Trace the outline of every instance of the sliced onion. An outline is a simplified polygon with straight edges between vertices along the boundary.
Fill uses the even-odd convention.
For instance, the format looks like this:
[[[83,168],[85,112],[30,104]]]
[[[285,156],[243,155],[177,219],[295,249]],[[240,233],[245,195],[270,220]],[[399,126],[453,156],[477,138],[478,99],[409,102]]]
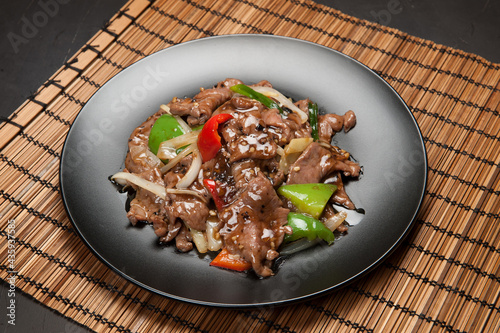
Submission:
[[[189,228],[193,241],[199,253],[206,253],[208,249],[208,244],[205,233],[201,231],[190,228]]]
[[[152,167],[152,168],[159,167],[162,163],[160,159],[149,150],[146,146],[142,145],[136,145],[138,146],[134,146],[130,147],[130,156],[132,160],[136,163]]]
[[[161,106],[160,104],[160,109],[161,109],[167,113],[167,114],[171,114],[170,109],[167,105],[163,104]]]
[[[356,210],[350,210],[342,206],[335,204],[333,204],[334,209],[339,212],[345,212],[347,215],[345,219],[346,222],[351,226],[356,225],[361,222],[361,221],[365,216],[365,214]]]
[[[175,186],[179,189],[184,189],[191,185],[198,175],[201,167],[202,165],[202,160],[201,155],[196,144],[193,144],[189,147],[193,147],[193,159],[189,168],[185,175],[179,181]]]
[[[340,211],[327,219],[324,220],[323,223],[327,228],[333,232],[334,231],[341,225],[346,218],[348,214],[344,211]]]
[[[175,158],[177,155],[177,149],[173,147],[170,147],[166,145],[163,145],[162,147],[161,143],[157,153],[157,156],[159,159],[168,160]]]
[[[178,122],[182,129],[183,129],[184,133],[188,133],[192,131],[192,130],[189,126],[180,116],[176,115],[174,115],[174,117]]]
[[[211,221],[210,219],[206,221],[206,233],[208,244],[208,249],[211,251],[217,251],[221,249],[222,247],[222,239],[220,236],[218,228],[219,222],[218,220]]]
[[[285,154],[284,149],[280,146],[278,144],[277,149],[277,154],[281,156],[284,156]]]
[[[110,177],[114,181],[124,186],[128,184],[126,183],[131,183],[135,185],[151,192],[161,198],[165,200],[166,194],[166,190],[164,186],[152,182],[140,177],[135,174],[130,173],[126,172],[119,172]]]
[[[157,155],[159,159],[174,159],[177,155],[177,149],[184,146],[194,144],[196,143],[199,135],[200,131],[193,131],[182,135],[166,141],[160,143]]]
[[[167,164],[160,169],[161,173],[163,174],[167,172],[171,169],[183,158],[192,153],[194,148],[197,148],[197,146],[192,144],[193,145],[191,145],[187,147],[175,157],[170,160]]]
[[[281,158],[279,164],[279,169],[286,174],[288,174],[290,166],[297,160],[300,155],[314,139],[310,138],[293,138],[290,142],[283,150],[283,155],[280,154]]]
[[[187,133],[171,139],[160,143],[158,153],[159,154],[162,149],[172,149],[170,148],[176,149],[196,142],[198,138],[200,131],[193,131],[188,133]],[[163,157],[158,156],[161,158]]]
[[[314,139],[310,137],[306,137],[302,138],[295,138],[291,140],[287,146],[285,146],[284,151],[285,154],[300,153],[304,151],[307,147],[308,145],[314,141]]]
[[[275,99],[284,106],[298,114],[300,118],[302,123],[306,123],[308,119],[308,115],[294,104],[280,92],[273,88],[262,86],[256,86],[251,88],[263,94],[268,97],[274,98]]]
[[[202,200],[203,202],[207,203],[206,198],[204,197],[199,193],[193,190],[185,189],[180,189],[168,188],[167,190],[166,188],[166,193],[171,194],[175,194],[182,195],[182,194],[186,195],[190,195],[195,196]]]

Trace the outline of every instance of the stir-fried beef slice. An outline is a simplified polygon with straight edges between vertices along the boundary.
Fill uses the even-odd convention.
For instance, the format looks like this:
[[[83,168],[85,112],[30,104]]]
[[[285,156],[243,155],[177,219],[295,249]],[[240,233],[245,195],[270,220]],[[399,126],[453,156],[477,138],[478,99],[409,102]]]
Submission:
[[[209,213],[209,209],[207,205],[209,198],[207,191],[199,181],[195,180],[189,187],[189,189],[195,191],[205,199],[203,200],[197,196],[195,196],[188,194],[177,194],[167,193],[163,208],[166,216],[171,223],[175,223],[180,220],[192,229],[201,230],[206,230],[206,220]],[[173,188],[184,175],[192,162],[192,157],[189,155],[181,160],[175,167],[165,174],[164,178],[168,188]]]
[[[165,210],[169,221],[174,221],[181,220],[189,227],[196,230],[204,231],[206,228],[206,221],[209,211],[207,204],[198,198],[191,195],[179,194],[168,194],[165,203]]]
[[[236,195],[237,190],[234,185],[234,180],[231,169],[231,165],[228,163],[228,159],[224,156],[228,155],[223,146],[218,153],[213,159],[206,162],[202,165],[203,175],[203,179],[210,179],[216,181],[218,188],[218,193],[223,202],[231,202],[233,197]]]
[[[168,104],[171,113],[180,116],[187,116],[187,121],[190,126],[196,126],[205,123],[210,118],[212,114],[218,107],[231,98],[233,92],[227,87],[224,86],[219,88],[214,88],[201,90],[194,98],[187,98],[183,99],[175,98]]]
[[[156,236],[160,238],[160,242],[164,243],[168,243],[174,239],[177,235],[181,228],[182,224],[180,221],[175,221],[172,223],[166,223],[170,221],[166,220],[168,219],[164,219],[160,221],[155,221],[153,224],[153,228]]]
[[[219,216],[224,225],[220,232],[223,237],[225,245],[230,253],[238,255],[252,263],[252,267],[257,274],[264,277],[272,275],[271,265],[273,260],[277,255],[277,250],[283,240],[284,234],[288,230],[285,226],[289,210],[283,207],[281,202],[269,180],[261,175],[252,179],[242,191],[238,198],[221,212]]]
[[[320,140],[321,141],[330,143],[332,137],[335,133],[340,132],[344,127],[344,131],[347,132],[355,126],[356,122],[356,117],[353,111],[349,110],[342,116],[336,114],[332,114],[320,115],[318,118],[318,129]]]
[[[136,191],[135,196],[130,203],[130,208],[127,214],[129,220],[134,226],[140,221],[151,223],[158,223],[162,221],[164,217],[161,211],[161,207],[163,203],[163,200],[152,193],[142,188],[133,186]],[[161,175],[158,169],[153,169],[147,170],[137,175],[147,180],[162,185],[164,185]]]
[[[192,237],[189,231],[186,226],[181,224],[180,230],[175,238],[176,246],[177,249],[182,252],[187,252],[192,250],[193,248]]]
[[[224,87],[229,88],[235,85],[244,83],[241,80],[232,78],[228,78],[223,81],[217,83],[215,87],[218,88],[220,88]]]
[[[350,110],[346,112],[343,117],[344,119],[344,131],[347,132],[353,128],[355,126],[356,122],[356,118],[355,113],[351,110]]]
[[[152,127],[155,122],[161,115],[165,114],[164,110],[161,109],[150,117],[133,131],[130,136],[128,142],[128,152],[125,161],[125,166],[128,171],[132,173],[140,173],[145,171],[151,169],[151,161],[148,160],[148,156],[145,152],[149,150],[148,146],[149,136]]]
[[[222,136],[227,144],[227,150],[229,154],[229,163],[248,158],[263,159],[268,159],[276,156],[277,148],[277,144],[268,133],[267,129],[261,115],[261,106],[246,98],[234,98],[232,103],[237,103],[237,108],[242,106],[250,108],[243,112],[233,112],[234,118],[226,122],[222,127],[221,132]]]
[[[286,117],[282,117],[279,113],[277,109],[267,109],[262,112],[262,118],[265,124],[268,128],[269,133],[274,141],[281,146],[288,144],[293,138],[311,137],[311,128],[308,122],[302,124],[300,117],[296,113],[290,112]]]
[[[317,142],[313,142],[308,146],[295,162],[291,166],[287,181],[287,184],[318,183],[325,177],[333,172],[340,171],[344,176],[358,177],[361,170],[359,164],[348,160],[343,151],[334,147],[326,148]]]
[[[354,209],[356,208],[354,204],[346,192],[342,178],[340,172],[335,172],[329,178],[325,180],[325,183],[329,183],[337,185],[337,189],[334,193],[330,199],[331,202],[339,205],[343,206],[348,209]]]
[[[337,217],[335,216],[339,213],[337,213],[332,206],[328,205],[326,205],[321,217],[321,221],[325,221],[331,218]],[[334,230],[340,233],[347,233],[348,231],[348,222],[344,221]]]
[[[234,187],[237,189],[242,189],[252,180],[257,177],[266,177],[271,183],[274,188],[278,187],[285,179],[285,175],[282,170],[279,169],[279,161],[274,157],[273,159],[264,160],[246,159],[236,162],[231,165],[231,171],[234,181]]]

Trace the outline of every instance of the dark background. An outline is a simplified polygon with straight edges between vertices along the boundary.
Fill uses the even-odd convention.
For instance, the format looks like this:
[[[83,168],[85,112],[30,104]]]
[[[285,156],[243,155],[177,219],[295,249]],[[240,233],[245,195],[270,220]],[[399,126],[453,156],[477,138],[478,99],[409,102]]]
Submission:
[[[127,1],[121,0],[14,0],[0,2],[0,117],[7,117],[14,111],[94,35]],[[317,3],[324,4],[353,16],[382,24],[434,42],[480,55],[490,61],[500,63],[500,1],[495,0],[316,0]],[[88,332],[85,328],[57,314],[17,291],[16,296],[16,326],[7,325],[7,285],[3,280],[0,284],[0,332]],[[33,22],[38,19],[38,26],[31,30],[22,30],[27,21]],[[45,9],[48,18],[45,22],[37,13]]]

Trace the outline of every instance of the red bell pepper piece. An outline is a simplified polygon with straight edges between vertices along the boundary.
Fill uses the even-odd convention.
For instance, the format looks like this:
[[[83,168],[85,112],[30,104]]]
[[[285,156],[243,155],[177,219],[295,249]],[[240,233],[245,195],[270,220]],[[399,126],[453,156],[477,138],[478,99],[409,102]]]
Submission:
[[[210,179],[204,179],[203,181],[205,186],[209,191],[211,194],[218,211],[221,211],[225,203],[224,202],[220,197],[217,190],[217,184],[214,180]]]
[[[219,254],[214,259],[209,265],[236,271],[244,271],[248,270],[252,267],[251,263],[246,260],[242,258],[237,259],[230,255],[226,248],[223,248]]]
[[[221,138],[218,132],[219,125],[234,117],[230,114],[218,114],[213,116],[206,122],[201,131],[198,137],[198,147],[204,163],[214,158],[222,146],[221,142]]]

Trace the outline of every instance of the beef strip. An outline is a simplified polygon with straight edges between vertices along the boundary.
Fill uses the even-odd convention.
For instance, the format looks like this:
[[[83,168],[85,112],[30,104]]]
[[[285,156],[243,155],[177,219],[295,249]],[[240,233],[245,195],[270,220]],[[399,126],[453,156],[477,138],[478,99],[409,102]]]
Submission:
[[[326,176],[336,171],[339,171],[346,176],[356,177],[359,176],[360,170],[359,164],[351,161],[346,156],[345,152],[335,147],[328,148],[315,141],[308,146],[295,162],[291,166],[287,181],[287,184],[318,183]]]
[[[167,193],[163,207],[166,216],[171,223],[175,223],[181,221],[190,228],[202,231],[206,229],[206,220],[209,213],[209,209],[207,204],[209,200],[208,192],[197,179],[187,188],[198,193],[204,198],[203,200],[196,196],[188,194],[177,194]],[[192,162],[192,156],[190,155],[181,160],[173,169],[166,173],[164,177],[167,189],[174,188],[180,179],[184,176]]]
[[[336,134],[334,133],[340,132],[344,127],[344,131],[347,132],[355,126],[356,122],[356,117],[353,111],[349,110],[342,116],[335,114],[330,114],[320,115],[318,118],[318,129],[320,141],[330,143],[332,138]]]
[[[129,172],[138,174],[144,171],[151,169],[151,163],[147,159],[147,154],[139,154],[149,149],[148,147],[149,135],[152,127],[156,120],[162,115],[166,113],[163,109],[161,109],[150,117],[133,131],[130,136],[128,142],[128,150],[125,161],[125,167]]]
[[[162,185],[164,185],[158,166],[151,161],[147,153],[148,147],[149,134],[154,123],[165,111],[161,109],[150,117],[133,131],[130,136],[128,142],[128,150],[125,161],[125,167],[124,171],[133,173],[149,181]],[[129,210],[127,216],[131,224],[135,225],[140,221],[156,224],[161,224],[164,217],[161,211],[162,200],[152,193],[139,187],[133,186],[136,191],[135,196],[131,201]]]
[[[133,186],[136,191],[135,196],[130,203],[130,208],[127,214],[127,216],[132,225],[136,225],[140,221],[151,223],[161,223],[163,220],[163,215],[161,211],[161,207],[163,203],[163,200],[152,193],[142,188]],[[141,172],[139,176],[149,181],[162,185],[164,185],[161,175],[158,169],[151,169]]]
[[[233,113],[234,118],[228,121],[222,126],[221,131],[222,136],[226,143],[230,163],[249,158],[260,159],[269,159],[275,157],[277,152],[277,144],[268,133],[265,123],[262,119],[261,114],[263,108],[261,104],[249,99],[245,97],[239,97],[231,99],[234,109]],[[228,105],[224,111],[228,111]]]
[[[287,184],[318,183],[324,181],[325,177],[332,175],[338,176],[330,179],[339,187],[338,188],[331,200],[350,209],[355,209],[354,203],[350,199],[344,189],[341,174],[353,177],[358,177],[361,170],[359,164],[349,160],[349,154],[337,147],[330,146],[328,149],[323,145],[317,142],[312,142],[292,165],[288,177]]]
[[[253,179],[259,176],[266,177],[271,183],[273,187],[277,188],[285,180],[285,174],[279,168],[279,161],[275,158],[272,159],[264,160],[247,159],[231,164],[231,170],[234,180],[235,188],[240,189],[244,187]]]
[[[340,172],[335,172],[327,179],[325,179],[325,183],[329,183],[337,185],[337,189],[334,193],[330,199],[330,202],[343,206],[348,209],[356,209],[355,205],[349,197],[345,190],[344,184]]]
[[[214,88],[208,89],[203,89],[196,95],[192,98],[183,98],[185,99],[174,98],[168,105],[172,114],[182,116],[187,116],[187,121],[190,126],[194,126],[204,124],[211,116],[214,111],[220,106],[227,101],[230,100],[233,94],[229,88],[234,85],[242,82],[234,79],[226,79],[226,80],[217,84]]]
[[[290,232],[289,228],[285,227],[289,210],[283,207],[281,202],[269,180],[262,176],[257,176],[250,181],[241,192],[236,200],[222,211],[219,216],[224,225],[220,233],[229,252],[240,256],[250,262],[255,272],[264,278],[273,274],[271,269],[272,261],[277,255],[277,250],[283,240],[285,232]]]

